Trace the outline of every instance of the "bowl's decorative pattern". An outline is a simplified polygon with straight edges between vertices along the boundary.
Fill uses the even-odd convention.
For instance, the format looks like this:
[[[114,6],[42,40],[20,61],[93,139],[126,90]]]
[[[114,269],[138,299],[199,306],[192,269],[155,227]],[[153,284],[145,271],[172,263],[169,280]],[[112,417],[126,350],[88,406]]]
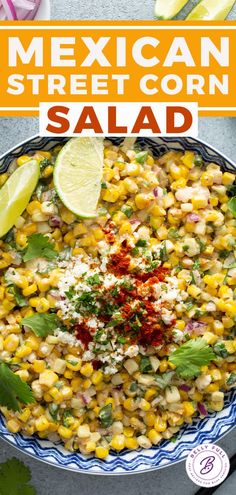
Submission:
[[[190,450],[205,442],[214,442],[234,428],[236,413],[236,391],[232,391],[226,394],[224,410],[219,413],[214,413],[199,421],[195,419],[192,425],[185,425],[177,435],[175,441],[163,441],[160,445],[147,450],[129,451],[125,450],[118,454],[112,452],[106,461],[99,460],[93,457],[88,457],[78,453],[71,453],[65,450],[60,443],[54,444],[47,440],[42,440],[35,436],[27,437],[20,434],[12,434],[6,429],[3,417],[0,415],[0,436],[12,445],[29,455],[55,466],[79,472],[86,472],[92,474],[125,474],[137,472],[143,472],[168,466],[186,458]],[[171,149],[178,150],[189,149],[201,154],[206,162],[212,161],[218,164],[225,170],[236,173],[236,167],[231,161],[206,144],[194,138],[163,138],[138,138],[138,142],[142,147],[151,149],[156,156],[162,154]],[[57,144],[66,142],[67,138],[55,138],[47,137],[41,138],[37,136],[28,140],[11,150],[0,158],[0,172],[6,171],[10,163],[20,155],[29,153],[39,149],[50,149]],[[120,138],[111,138],[114,143],[122,142]]]

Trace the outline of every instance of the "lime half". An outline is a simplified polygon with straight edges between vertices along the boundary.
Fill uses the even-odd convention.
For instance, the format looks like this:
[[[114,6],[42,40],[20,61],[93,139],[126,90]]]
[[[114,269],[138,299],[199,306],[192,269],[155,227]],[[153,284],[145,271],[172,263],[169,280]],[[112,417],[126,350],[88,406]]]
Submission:
[[[216,0],[201,0],[196,6],[190,13],[185,20],[224,20],[228,15],[236,2],[236,0],[221,0],[217,2]]]
[[[33,159],[27,162],[15,170],[0,190],[0,238],[6,234],[13,226],[18,218],[23,212],[28,204],[37,184],[39,178],[40,170],[39,163]]]
[[[181,9],[188,3],[188,0],[156,0],[155,6],[154,9],[154,14],[157,19],[163,19],[161,20],[170,19],[176,16]]]
[[[61,150],[57,158],[54,170],[54,185],[61,200],[66,207],[75,214],[84,218],[92,218],[96,216],[96,209],[101,189],[101,184],[103,172],[104,150],[103,138],[89,137],[71,138]]]

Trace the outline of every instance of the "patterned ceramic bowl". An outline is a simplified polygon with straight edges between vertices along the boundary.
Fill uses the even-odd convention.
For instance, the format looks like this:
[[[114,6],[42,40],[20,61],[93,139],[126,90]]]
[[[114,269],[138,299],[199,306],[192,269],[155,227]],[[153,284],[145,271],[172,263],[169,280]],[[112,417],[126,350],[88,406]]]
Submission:
[[[60,443],[53,444],[49,441],[40,439],[36,436],[28,437],[18,434],[12,434],[6,429],[3,417],[0,416],[0,436],[9,443],[23,452],[49,464],[65,469],[92,474],[106,474],[113,475],[130,474],[150,471],[172,465],[186,458],[190,450],[205,442],[215,442],[234,428],[236,413],[236,391],[232,391],[226,394],[224,409],[218,413],[213,413],[201,420],[195,419],[192,425],[186,425],[182,427],[175,442],[163,441],[160,445],[147,450],[129,451],[125,450],[120,453],[111,453],[107,460],[103,461],[89,456],[85,456],[79,453],[71,453],[65,450]],[[195,138],[140,138],[138,140],[141,146],[150,148],[157,157],[169,150],[192,150],[203,156],[206,162],[216,162],[222,169],[236,173],[236,166],[228,159],[213,148]],[[13,159],[23,154],[29,153],[39,149],[49,149],[59,143],[66,142],[68,138],[46,138],[34,137],[12,149],[0,158],[0,172],[5,171]],[[122,140],[119,138],[113,138],[114,143],[118,144]]]

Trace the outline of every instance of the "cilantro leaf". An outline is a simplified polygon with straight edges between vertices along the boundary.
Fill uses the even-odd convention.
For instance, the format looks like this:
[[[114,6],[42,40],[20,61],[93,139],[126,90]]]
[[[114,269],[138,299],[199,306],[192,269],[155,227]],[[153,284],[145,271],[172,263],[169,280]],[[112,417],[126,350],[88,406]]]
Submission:
[[[106,428],[110,426],[113,422],[112,408],[112,404],[108,404],[101,409],[99,413],[99,418],[103,427]]]
[[[95,274],[91,276],[86,279],[86,282],[91,285],[99,285],[101,283],[100,278],[98,274]]]
[[[143,239],[139,239],[136,244],[136,247],[146,247],[147,245],[147,241]]]
[[[48,335],[53,334],[54,330],[59,327],[59,321],[57,315],[53,313],[51,314],[42,313],[40,314],[36,313],[31,316],[23,318],[21,322],[22,325],[25,325],[31,328],[31,329],[37,336],[41,337],[45,337]]]
[[[27,304],[26,300],[22,294],[20,290],[17,286],[13,284],[14,285],[10,285],[8,291],[14,296],[17,306],[22,307],[26,306]]]
[[[16,411],[20,411],[20,405],[18,401],[27,404],[34,402],[35,400],[31,389],[27,383],[22,381],[19,376],[12,372],[8,365],[6,363],[0,362],[0,405],[5,406],[9,409]]]
[[[234,218],[235,216],[236,218],[236,196],[235,196],[231,198],[228,203],[228,208],[232,214]]]
[[[208,365],[210,361],[216,358],[215,354],[204,339],[205,338],[198,338],[195,340],[190,340],[184,344],[169,356],[169,361],[176,366],[175,372],[180,376],[185,379],[189,379],[198,376],[200,373],[200,368],[205,365]]]
[[[44,235],[39,233],[39,234],[35,233],[37,234],[32,234],[28,239],[28,245],[25,253],[23,258],[24,262],[40,257],[46,258],[51,260],[56,258],[57,256],[57,252],[56,252],[53,244],[49,241],[48,237],[44,236]]]
[[[31,476],[30,469],[22,462],[15,458],[11,458],[5,462],[0,465],[0,495],[36,495],[36,491],[34,487],[28,484],[31,480]]]

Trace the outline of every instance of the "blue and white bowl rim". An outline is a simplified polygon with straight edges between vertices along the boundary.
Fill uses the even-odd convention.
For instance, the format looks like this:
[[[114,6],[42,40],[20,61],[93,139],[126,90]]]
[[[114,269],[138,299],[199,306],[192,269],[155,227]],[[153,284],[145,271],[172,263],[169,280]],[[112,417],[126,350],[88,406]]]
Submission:
[[[232,390],[226,394],[224,410],[218,413],[213,413],[202,420],[194,419],[193,424],[184,426],[177,435],[177,439],[175,443],[165,440],[160,445],[147,450],[131,451],[125,450],[118,454],[112,452],[107,461],[103,461],[92,457],[86,457],[79,453],[71,453],[67,451],[59,444],[54,444],[47,440],[42,440],[36,437],[26,437],[20,434],[12,434],[6,429],[2,415],[0,418],[0,437],[22,452],[46,463],[60,468],[82,473],[101,475],[121,475],[147,472],[172,465],[184,460],[192,449],[205,442],[214,443],[231,431],[234,427],[236,412],[236,391]],[[137,138],[141,146],[147,146],[152,149],[155,155],[162,154],[169,149],[178,150],[189,149],[201,154],[206,162],[212,161],[218,163],[223,169],[236,173],[236,167],[232,161],[213,147],[197,138],[163,137],[156,138]],[[25,153],[39,149],[49,149],[62,142],[66,142],[69,138],[53,137],[40,137],[36,135],[24,141],[11,149],[0,157],[0,172],[5,171],[13,159]],[[115,144],[121,142],[121,138],[110,138]]]

